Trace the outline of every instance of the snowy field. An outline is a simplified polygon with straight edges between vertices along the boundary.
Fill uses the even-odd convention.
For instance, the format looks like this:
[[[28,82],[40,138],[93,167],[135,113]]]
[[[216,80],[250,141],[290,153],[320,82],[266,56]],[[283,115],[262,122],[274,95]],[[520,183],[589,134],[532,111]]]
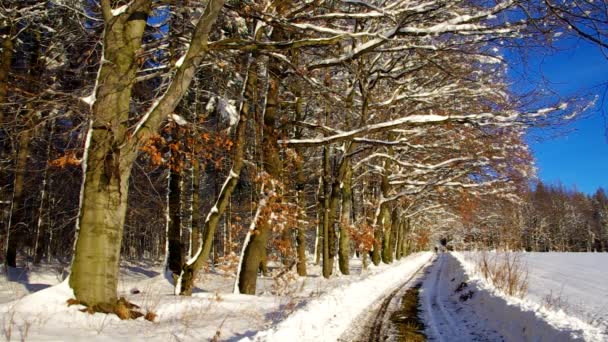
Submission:
[[[47,265],[26,271],[11,269],[8,278],[3,276],[0,282],[0,315],[1,339],[37,341],[133,341],[137,340],[156,341],[203,341],[215,338],[222,341],[233,341],[253,339],[259,341],[273,340],[280,341],[286,335],[297,339],[313,332],[328,336],[338,336],[349,326],[350,320],[378,298],[386,291],[397,285],[431,258],[431,252],[412,255],[390,265],[373,266],[362,272],[360,260],[352,259],[350,276],[333,276],[329,281],[320,276],[319,266],[309,265],[309,276],[302,278],[294,277],[291,281],[268,278],[258,279],[258,296],[232,294],[234,277],[213,272],[203,275],[197,284],[200,289],[191,297],[172,296],[173,288],[162,274],[160,265],[124,263],[121,268],[120,294],[141,307],[143,311],[150,310],[158,316],[152,323],[141,318],[131,321],[121,321],[114,315],[95,314],[91,315],[79,312],[82,307],[75,306],[67,307],[66,301],[74,296],[66,283],[61,283],[63,269],[57,265]],[[342,311],[342,317],[333,316]]]
[[[453,253],[461,263],[470,281],[492,296],[504,298],[504,304],[494,309],[496,315],[501,315],[513,308],[518,308],[524,316],[528,313],[534,313],[527,318],[538,323],[547,322],[552,329],[569,332],[571,339],[579,339],[589,341],[608,341],[608,314],[606,310],[608,306],[608,253],[517,253],[528,272],[527,280],[528,284],[527,294],[523,299],[509,296],[497,290],[480,276],[475,260],[479,259],[479,254],[473,253]],[[542,338],[540,340],[554,340]]]
[[[529,298],[553,308],[563,310],[566,314],[578,317],[584,321],[600,327],[608,334],[608,253],[523,253],[524,260],[528,266],[529,276]]]

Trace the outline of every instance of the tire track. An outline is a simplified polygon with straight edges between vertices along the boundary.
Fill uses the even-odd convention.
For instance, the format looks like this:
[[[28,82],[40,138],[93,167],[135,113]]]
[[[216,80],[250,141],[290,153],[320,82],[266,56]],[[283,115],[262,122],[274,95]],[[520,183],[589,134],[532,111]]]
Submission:
[[[425,290],[425,314],[428,319],[430,329],[436,336],[429,336],[429,340],[434,340],[450,342],[455,341],[473,341],[478,339],[468,328],[457,315],[458,308],[457,304],[451,303],[449,299],[451,293],[444,293],[450,282],[446,277],[447,273],[446,264],[446,259],[447,255],[443,254],[438,259],[438,263],[432,268],[429,277],[425,282],[423,287]]]
[[[388,320],[387,319],[388,309],[391,303],[395,298],[397,294],[404,290],[408,289],[410,284],[420,273],[424,269],[435,261],[436,257],[433,257],[428,261],[417,269],[405,282],[398,286],[383,299],[371,326],[368,330],[368,339],[361,339],[361,341],[374,342],[379,342],[384,341],[382,332],[384,325]]]
[[[443,341],[444,334],[453,338],[460,335],[456,332],[458,330],[445,307],[441,301],[442,296],[441,287],[441,283],[443,279],[444,267],[445,260],[443,255],[441,255],[437,266],[432,277],[433,280],[430,287],[428,287],[429,296],[431,300],[427,302],[427,311],[429,312],[430,324],[431,328],[435,331],[438,338]],[[441,326],[441,331],[437,330]]]

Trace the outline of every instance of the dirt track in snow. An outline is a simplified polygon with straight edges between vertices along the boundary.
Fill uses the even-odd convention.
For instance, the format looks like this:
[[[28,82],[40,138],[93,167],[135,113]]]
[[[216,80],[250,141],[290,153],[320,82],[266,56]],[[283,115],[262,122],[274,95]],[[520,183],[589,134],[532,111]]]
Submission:
[[[388,319],[390,315],[399,304],[399,300],[405,292],[416,284],[421,281],[425,271],[433,262],[435,258],[432,258],[409,277],[406,281],[384,296],[378,301],[372,305],[369,310],[359,316],[354,322],[352,329],[342,336],[338,341],[369,342],[376,342],[385,341],[390,338],[390,323]]]

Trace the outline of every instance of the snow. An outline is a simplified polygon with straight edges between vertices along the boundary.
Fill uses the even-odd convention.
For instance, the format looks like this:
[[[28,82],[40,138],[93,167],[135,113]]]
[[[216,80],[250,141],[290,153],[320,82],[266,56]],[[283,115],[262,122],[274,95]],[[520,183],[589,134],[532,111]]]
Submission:
[[[238,122],[240,118],[239,113],[235,105],[235,101],[222,97],[212,96],[207,104],[205,109],[207,112],[211,112],[216,109],[220,116],[221,121],[231,127],[235,126]]]
[[[94,92],[89,95],[89,96],[79,98],[82,100],[80,101],[82,101],[90,106],[92,106],[94,103],[96,99],[96,96]]]
[[[177,61],[175,64],[176,67],[178,68],[182,66],[185,60],[187,53],[184,53]]]
[[[295,312],[274,328],[261,332],[250,338],[245,338],[240,341],[335,341],[353,324],[353,320],[368,307],[411,277],[419,268],[430,260],[432,254],[428,252],[412,255],[405,259],[390,265],[382,265],[383,272],[372,273],[363,280],[337,287],[311,302],[301,309]]]
[[[186,119],[181,116],[177,114],[174,113],[170,115],[170,118],[174,121],[180,126],[184,126],[189,124],[189,123]]]
[[[433,253],[426,252],[411,255],[390,265],[371,266],[368,270],[361,270],[361,259],[351,259],[351,276],[334,274],[329,280],[320,276],[321,267],[308,262],[309,276],[282,283],[274,277],[259,277],[256,296],[234,294],[235,273],[210,269],[198,277],[193,297],[173,296],[174,288],[164,277],[162,264],[151,262],[122,262],[120,270],[119,295],[140,306],[144,313],[149,310],[157,314],[154,324],[142,319],[123,321],[112,315],[82,313],[80,305],[66,306],[66,300],[75,297],[65,279],[66,264],[54,263],[20,269],[8,269],[7,275],[0,278],[0,316],[5,332],[12,331],[12,339],[53,341],[57,340],[124,341],[142,340],[159,341],[173,340],[193,341],[214,339],[237,341],[336,341],[364,323],[361,318],[432,259]],[[508,341],[564,341],[569,340],[608,341],[606,333],[608,266],[608,254],[594,253],[525,253],[520,255],[529,265],[529,295],[524,299],[507,296],[480,277],[471,261],[475,253],[441,253],[423,281],[420,296],[429,341],[503,340]],[[542,306],[543,296],[558,292],[562,299],[562,306],[550,308]],[[473,296],[465,301],[458,298],[470,290]],[[468,283],[462,292],[455,290],[462,282]]]
[[[120,15],[124,13],[125,13],[129,6],[130,5],[126,4],[114,9],[112,9],[112,15],[115,17]]]
[[[524,253],[523,257],[528,266],[529,292],[528,298],[538,303],[546,302],[549,296],[562,302],[557,308],[584,321],[593,323],[604,330],[608,339],[608,253]]]
[[[21,334],[27,335],[25,340],[46,341],[69,340],[106,341],[131,341],[135,340],[164,341],[172,340],[189,341],[209,340],[218,335],[220,340],[259,339],[263,336],[281,336],[285,333],[303,337],[307,330],[289,331],[295,325],[305,327],[318,324],[340,312],[339,318],[333,318],[328,326],[320,329],[334,337],[351,324],[346,317],[354,317],[370,303],[403,280],[410,273],[430,258],[430,253],[414,254],[391,265],[373,266],[362,272],[360,259],[351,259],[351,276],[335,275],[328,279],[321,277],[321,267],[308,263],[309,277],[299,277],[291,283],[278,287],[277,280],[271,277],[262,277],[257,280],[257,296],[233,294],[234,274],[222,273],[211,270],[199,275],[193,297],[174,296],[174,288],[164,277],[163,263],[141,262],[122,262],[120,272],[119,295],[140,306],[144,314],[148,309],[158,315],[153,323],[141,319],[121,321],[114,315],[96,314],[92,315],[80,312],[83,307],[78,305],[67,306],[66,301],[74,296],[66,281],[62,282],[65,265],[47,264],[29,269],[12,270],[11,274],[20,274],[17,278],[0,278],[0,319],[6,328],[13,329],[13,338],[19,339]],[[18,287],[21,292],[21,296],[10,290]],[[24,297],[26,292],[40,290]],[[311,340],[307,336],[299,341]],[[348,309],[348,313],[342,313],[342,309]]]
[[[523,299],[506,295],[482,278],[476,270],[475,261],[479,253],[453,253],[464,269],[469,280],[478,287],[481,298],[474,308],[479,312],[487,311],[491,322],[496,321],[496,317],[508,315],[510,320],[542,336],[539,340],[567,340],[608,341],[607,318],[605,311],[608,300],[608,289],[605,285],[608,279],[608,254],[582,253],[523,253],[517,254],[528,267],[528,293]],[[574,304],[561,307],[547,306],[547,296],[557,295],[563,300]]]
[[[222,118],[222,121],[227,123],[231,127],[235,126],[239,120],[239,114],[237,109],[235,105],[235,101],[220,97],[217,103],[218,110]]]

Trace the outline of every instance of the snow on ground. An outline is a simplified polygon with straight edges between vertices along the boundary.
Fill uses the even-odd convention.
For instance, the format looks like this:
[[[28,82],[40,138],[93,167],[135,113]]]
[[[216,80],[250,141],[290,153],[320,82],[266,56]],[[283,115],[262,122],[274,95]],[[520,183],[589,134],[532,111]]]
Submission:
[[[584,321],[600,327],[608,336],[608,253],[522,253],[523,260],[527,263],[529,275],[529,298],[550,307],[563,310],[566,314],[578,317]]]
[[[467,302],[474,312],[489,323],[509,341],[515,340],[565,341],[574,340],[597,341],[608,341],[608,331],[606,327],[606,312],[597,310],[605,308],[608,301],[607,269],[608,255],[602,254],[570,253],[518,253],[521,259],[528,268],[528,293],[523,299],[509,296],[498,290],[481,277],[477,269],[475,260],[480,257],[480,253],[465,252],[452,254],[461,262],[454,267],[456,271],[474,292],[472,299]],[[556,298],[561,298],[561,305]]]
[[[335,341],[351,326],[352,322],[358,315],[404,282],[414,274],[431,259],[432,254],[427,252],[413,255],[392,264],[376,268],[374,272],[360,281],[336,287],[291,315],[275,327],[257,334],[253,337],[253,341]]]
[[[149,263],[122,263],[119,284],[119,295],[140,306],[142,311],[152,311],[158,315],[153,323],[143,320],[121,321],[114,315],[95,314],[91,315],[80,312],[81,306],[67,306],[66,301],[74,295],[64,280],[65,268],[60,265],[45,265],[28,269],[9,269],[9,276],[0,278],[0,315],[0,337],[8,340],[61,341],[131,341],[135,340],[158,341],[197,341],[214,339],[235,341],[251,338],[265,340],[262,336],[279,336],[293,327],[295,336],[308,335],[312,326],[321,329],[317,324],[328,323],[324,331],[338,337],[338,330],[346,328],[348,315],[356,315],[385,290],[399,283],[407,274],[430,258],[430,252],[413,255],[391,265],[373,266],[362,272],[360,260],[351,259],[351,276],[337,275],[328,280],[320,276],[320,266],[309,265],[309,276],[302,278],[295,277],[290,281],[264,277],[258,280],[257,296],[232,294],[234,278],[214,271],[203,274],[197,282],[198,288],[192,297],[177,297],[173,295],[173,286],[164,278],[161,265]],[[344,312],[344,308],[350,308],[344,317],[330,317],[339,312]]]
[[[159,264],[149,263],[122,263],[120,272],[119,295],[142,307],[142,311],[152,311],[158,315],[153,323],[144,320],[120,321],[115,315],[87,314],[77,311],[83,307],[75,306],[67,307],[66,301],[74,295],[65,282],[65,267],[59,264],[48,264],[27,269],[11,269],[0,280],[0,336],[10,340],[57,341],[128,341],[139,340],[162,341],[186,341],[218,339],[225,341],[332,341],[340,338],[360,324],[359,318],[432,259],[432,253],[418,253],[392,264],[361,270],[361,260],[351,260],[351,276],[337,275],[328,280],[322,278],[319,266],[309,265],[309,277],[278,280],[270,277],[260,277],[256,296],[232,294],[234,278],[217,270],[203,274],[197,283],[198,288],[192,297],[176,297]],[[524,299],[506,296],[479,276],[473,261],[477,253],[444,253],[429,267],[420,292],[427,333],[430,341],[608,341],[606,326],[606,309],[608,298],[608,254],[521,253],[529,268],[529,295]]]

